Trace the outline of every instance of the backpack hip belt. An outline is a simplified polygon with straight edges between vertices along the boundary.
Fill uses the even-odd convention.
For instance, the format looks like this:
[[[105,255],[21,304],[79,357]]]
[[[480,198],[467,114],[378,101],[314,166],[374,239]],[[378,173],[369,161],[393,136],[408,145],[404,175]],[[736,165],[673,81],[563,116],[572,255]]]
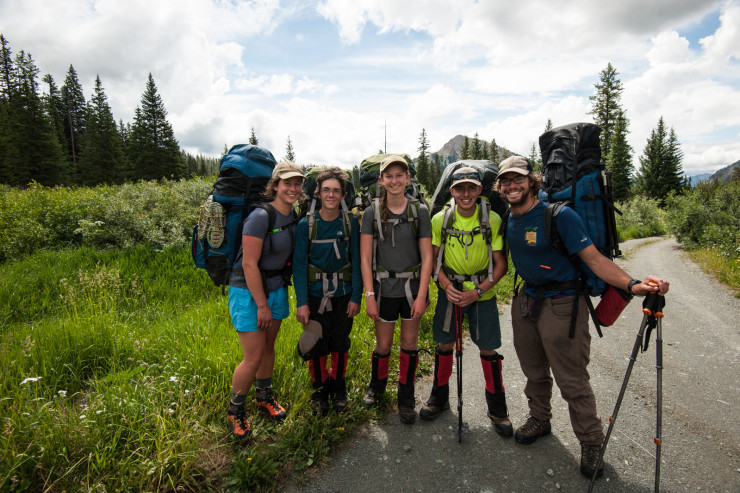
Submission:
[[[484,269],[475,274],[468,275],[464,274],[457,274],[445,264],[443,264],[442,268],[450,282],[454,283],[460,286],[467,281],[473,282],[477,288],[482,282],[486,280],[488,270]],[[453,311],[452,302],[451,304],[448,299],[448,303],[445,315],[443,329],[444,332],[449,332],[451,319],[452,319]]]
[[[406,279],[404,287],[406,298],[411,307],[415,301],[411,289],[411,279],[420,279],[420,273],[421,265],[417,265],[409,268],[405,271],[401,272],[396,272],[388,271],[380,267],[376,269],[374,278],[378,281],[378,290],[376,297],[378,305],[380,304],[381,296],[382,279],[395,278]]]
[[[326,311],[332,311],[330,300],[336,292],[339,286],[339,281],[349,282],[352,278],[352,264],[348,263],[336,272],[326,272],[311,264],[308,265],[308,282],[322,282],[322,290],[323,296],[317,313],[322,314]],[[329,281],[333,282],[333,289],[329,290]]]

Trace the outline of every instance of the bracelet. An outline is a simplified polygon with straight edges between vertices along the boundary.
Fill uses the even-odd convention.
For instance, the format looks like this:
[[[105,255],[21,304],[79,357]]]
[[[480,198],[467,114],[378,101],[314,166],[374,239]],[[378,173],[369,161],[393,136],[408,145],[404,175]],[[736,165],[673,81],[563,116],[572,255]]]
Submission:
[[[634,294],[632,291],[632,287],[633,289],[634,285],[642,283],[642,281],[637,279],[634,279],[634,278],[630,280],[627,286],[627,291],[629,294],[634,296]]]
[[[375,293],[371,291],[367,291],[365,294],[365,297],[368,298],[375,295]]]
[[[447,289],[451,283],[451,282],[447,281],[449,282],[445,285],[443,285],[443,291],[447,292]]]

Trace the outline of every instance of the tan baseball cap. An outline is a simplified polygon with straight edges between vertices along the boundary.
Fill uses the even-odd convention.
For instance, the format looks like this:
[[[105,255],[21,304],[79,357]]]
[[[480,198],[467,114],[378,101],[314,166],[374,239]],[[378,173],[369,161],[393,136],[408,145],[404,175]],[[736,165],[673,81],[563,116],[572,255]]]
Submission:
[[[302,171],[300,167],[296,164],[290,161],[283,161],[278,164],[275,167],[272,174],[272,178],[286,179],[294,177],[299,176],[305,179],[305,176]]]
[[[471,167],[462,167],[455,171],[452,175],[452,183],[449,187],[454,187],[459,184],[464,183],[472,183],[478,186],[481,186],[480,176],[479,172],[475,169]]]
[[[392,155],[387,157],[382,160],[380,165],[379,172],[382,173],[389,166],[394,164],[398,164],[405,168],[408,172],[409,167],[408,163],[402,156],[396,155]]]
[[[500,163],[498,177],[499,177],[506,173],[511,172],[523,175],[529,175],[533,170],[528,160],[522,156],[511,156]]]

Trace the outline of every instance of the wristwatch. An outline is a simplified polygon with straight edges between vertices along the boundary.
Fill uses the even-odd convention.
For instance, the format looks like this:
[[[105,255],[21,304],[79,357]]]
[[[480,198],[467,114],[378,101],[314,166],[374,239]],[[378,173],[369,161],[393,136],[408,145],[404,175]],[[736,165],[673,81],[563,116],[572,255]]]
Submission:
[[[372,291],[368,291],[365,293],[365,297],[368,298],[375,295],[376,294]]]
[[[634,293],[632,291],[632,287],[633,289],[634,285],[642,283],[642,281],[637,279],[631,279],[628,284],[627,287],[627,293],[634,297]]]
[[[479,287],[476,287],[476,291],[478,295],[478,298],[481,298],[485,293],[485,291]]]

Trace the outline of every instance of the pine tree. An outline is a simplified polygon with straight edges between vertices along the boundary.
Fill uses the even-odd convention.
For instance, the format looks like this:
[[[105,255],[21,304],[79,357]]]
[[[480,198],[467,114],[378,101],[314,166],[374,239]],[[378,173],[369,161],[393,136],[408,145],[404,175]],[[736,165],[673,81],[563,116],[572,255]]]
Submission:
[[[553,125],[552,120],[548,118],[544,131],[545,132],[547,132],[553,130]]]
[[[287,161],[294,162],[295,162],[295,155],[290,136],[287,137],[286,150],[286,154],[284,158],[283,159]]]
[[[600,83],[595,84],[596,94],[588,98],[592,101],[592,107],[589,113],[594,116],[594,121],[602,130],[600,137],[602,156],[605,157],[609,155],[611,139],[619,112],[623,111],[620,104],[621,95],[623,88],[621,81],[617,78],[618,74],[617,70],[609,62],[608,65],[600,74]]]
[[[254,127],[251,127],[251,132],[248,143],[252,145],[257,146],[259,145],[259,142],[257,136],[256,136]],[[223,153],[226,154],[227,152]]]
[[[16,68],[13,62],[12,53],[7,39],[0,33],[0,100],[9,101],[17,83],[17,75]]]
[[[427,151],[429,146],[425,129],[423,128],[419,138],[419,155],[417,161],[417,181],[425,187],[428,192],[430,191],[434,184],[430,171],[430,166]]]
[[[141,179],[148,180],[165,178],[178,179],[184,175],[184,164],[181,159],[179,145],[175,138],[171,125],[166,119],[167,113],[161,97],[158,93],[152,75],[149,74],[146,89],[141,98],[141,106],[136,108],[134,121],[131,130],[129,149],[129,160],[131,161],[135,180]]]
[[[117,127],[99,76],[96,76],[94,92],[89,104],[86,119],[86,132],[81,136],[80,143],[81,155],[78,163],[79,183],[84,185],[91,186],[103,183],[120,183],[124,182],[125,158],[122,139]]]
[[[529,157],[528,157],[535,172],[542,172],[542,162],[539,151],[537,147],[533,141],[531,148]]]
[[[491,141],[489,149],[489,160],[495,164],[496,164],[497,166],[500,161],[499,150],[495,138]]]
[[[464,139],[463,143],[461,147],[460,156],[460,160],[469,159],[470,159],[470,144],[469,140],[467,136],[465,136]]]
[[[38,70],[30,54],[21,51],[16,57],[12,67],[7,68],[5,72],[8,76],[3,87],[5,92],[0,100],[0,176],[2,180],[13,185],[25,185],[32,181],[49,186],[61,183],[64,175],[62,152],[51,121],[45,110],[45,105],[38,91]],[[10,56],[10,49],[3,45],[3,57]]]
[[[640,172],[637,178],[637,188],[639,192],[649,197],[657,199],[662,205],[671,192],[679,192],[682,188],[682,167],[681,163],[683,154],[680,148],[674,129],[667,130],[663,117],[661,117],[656,128],[652,132],[640,159],[641,165]]]
[[[65,114],[64,119],[65,137],[70,161],[72,164],[74,179],[77,180],[77,165],[80,155],[80,139],[85,129],[85,119],[87,108],[81,84],[80,84],[74,67],[70,65],[65,81],[61,89],[61,97],[63,102]]]
[[[434,185],[431,190],[436,190],[436,185],[441,181],[442,173],[441,159],[438,153],[433,153],[433,161],[431,167],[431,174]]]
[[[477,132],[476,132],[472,141],[470,148],[470,153],[471,159],[477,160],[482,159],[482,147]]]
[[[634,168],[631,155],[632,149],[627,140],[627,128],[629,123],[622,110],[618,114],[613,131],[609,154],[606,158],[605,163],[607,168],[611,173],[611,180],[613,193],[615,200],[624,200],[628,198],[631,188],[632,175]]]

